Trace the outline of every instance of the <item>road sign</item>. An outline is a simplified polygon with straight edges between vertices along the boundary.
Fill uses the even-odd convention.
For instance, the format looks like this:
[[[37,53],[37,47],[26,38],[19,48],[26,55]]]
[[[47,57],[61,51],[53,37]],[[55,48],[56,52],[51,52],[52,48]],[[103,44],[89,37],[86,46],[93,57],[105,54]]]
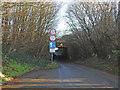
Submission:
[[[53,54],[55,51],[56,45],[54,41],[56,40],[56,35],[55,37],[56,31],[55,29],[51,29],[50,32],[51,35],[49,37],[50,41],[51,41],[53,42],[49,42],[49,47],[51,55],[51,64],[53,64]]]
[[[55,50],[58,50],[58,48],[55,48]]]
[[[55,41],[56,40],[56,36],[54,35],[50,35],[49,39],[51,40],[49,41]]]
[[[54,42],[49,42],[49,49],[55,49],[56,47],[56,43]]]
[[[56,30],[55,29],[51,29],[50,32],[51,35],[55,35],[56,34]]]
[[[55,51],[55,49],[50,49],[50,53],[54,53]]]

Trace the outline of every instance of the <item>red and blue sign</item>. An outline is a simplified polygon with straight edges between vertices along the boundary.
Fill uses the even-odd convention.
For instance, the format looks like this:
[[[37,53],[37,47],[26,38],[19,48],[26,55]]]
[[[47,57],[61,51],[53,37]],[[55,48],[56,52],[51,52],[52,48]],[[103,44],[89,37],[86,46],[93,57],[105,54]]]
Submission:
[[[56,30],[54,28],[50,30],[50,34],[53,35],[57,34],[56,33]]]
[[[56,47],[56,43],[54,42],[49,42],[49,49],[55,49]]]

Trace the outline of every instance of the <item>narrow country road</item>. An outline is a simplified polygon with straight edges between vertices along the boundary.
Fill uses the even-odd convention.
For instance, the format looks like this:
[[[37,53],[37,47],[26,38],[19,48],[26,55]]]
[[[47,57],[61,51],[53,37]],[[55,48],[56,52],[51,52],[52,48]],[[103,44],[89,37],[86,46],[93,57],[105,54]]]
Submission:
[[[56,69],[46,70],[39,70],[30,72],[18,78],[11,81],[12,82],[7,83],[7,85],[3,85],[3,88],[118,88],[118,77],[114,75],[109,74],[105,72],[94,69],[79,65],[68,63],[60,63],[60,68]]]

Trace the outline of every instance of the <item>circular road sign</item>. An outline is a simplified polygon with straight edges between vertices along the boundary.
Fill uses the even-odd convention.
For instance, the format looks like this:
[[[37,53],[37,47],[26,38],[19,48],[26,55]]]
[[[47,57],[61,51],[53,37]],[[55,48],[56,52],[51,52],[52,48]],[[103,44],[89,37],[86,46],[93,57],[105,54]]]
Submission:
[[[56,36],[54,35],[52,35],[49,37],[50,41],[55,41],[56,40]]]
[[[50,32],[51,35],[55,35],[56,34],[56,30],[55,29],[51,29]]]

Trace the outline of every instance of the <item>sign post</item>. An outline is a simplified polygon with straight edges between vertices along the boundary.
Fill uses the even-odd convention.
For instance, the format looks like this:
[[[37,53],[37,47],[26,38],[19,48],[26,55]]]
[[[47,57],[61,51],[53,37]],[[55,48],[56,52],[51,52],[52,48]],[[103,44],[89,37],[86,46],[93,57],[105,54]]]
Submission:
[[[53,64],[53,53],[51,53],[51,64]]]
[[[49,40],[50,38],[49,47],[50,51],[49,51],[51,54],[51,64],[53,64],[53,54],[55,51],[56,45],[55,41],[56,39],[55,33],[56,35],[56,30],[54,29],[52,29],[51,28],[50,33]]]

